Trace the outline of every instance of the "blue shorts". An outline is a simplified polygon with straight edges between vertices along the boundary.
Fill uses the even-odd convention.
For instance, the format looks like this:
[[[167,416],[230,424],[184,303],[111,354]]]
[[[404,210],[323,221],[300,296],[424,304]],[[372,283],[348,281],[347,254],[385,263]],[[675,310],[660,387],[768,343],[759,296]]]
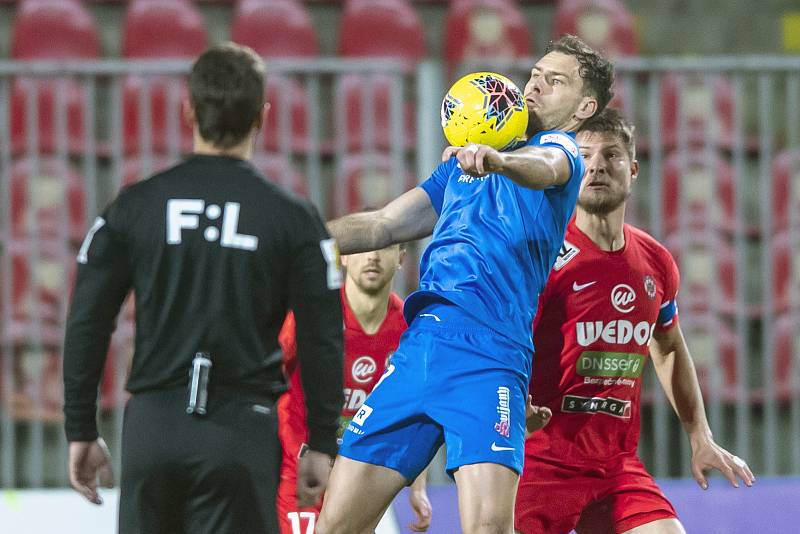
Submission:
[[[419,312],[404,335],[383,376],[347,428],[338,454],[348,458],[396,470],[409,480],[414,480],[430,462],[442,444],[446,444],[447,470],[451,473],[464,465],[479,463],[494,463],[506,466],[521,474],[524,460],[524,416],[532,354],[527,349],[498,334],[470,317],[454,305],[437,303],[428,306]]]

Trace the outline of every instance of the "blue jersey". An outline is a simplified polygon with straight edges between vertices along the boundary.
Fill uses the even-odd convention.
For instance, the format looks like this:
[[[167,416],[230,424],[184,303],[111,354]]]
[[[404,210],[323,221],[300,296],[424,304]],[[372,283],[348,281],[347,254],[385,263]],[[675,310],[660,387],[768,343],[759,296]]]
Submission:
[[[571,176],[565,184],[541,190],[530,189],[519,186],[506,177],[493,173],[479,179],[463,173],[454,158],[441,164],[421,186],[427,193],[439,217],[430,243],[420,260],[420,289],[408,297],[405,306],[406,319],[410,323],[420,309],[432,300],[443,298],[457,305],[466,313],[495,331],[532,350],[532,323],[538,304],[538,299],[562,244],[567,226],[574,210],[581,181],[585,168],[573,134],[559,131],[545,131],[534,136],[527,144],[535,146],[554,146],[563,150],[571,164]]]

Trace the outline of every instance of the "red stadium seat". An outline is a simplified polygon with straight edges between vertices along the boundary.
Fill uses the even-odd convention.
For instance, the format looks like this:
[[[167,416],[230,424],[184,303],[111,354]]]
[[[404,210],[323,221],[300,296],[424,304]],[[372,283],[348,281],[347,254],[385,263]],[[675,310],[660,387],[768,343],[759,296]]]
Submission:
[[[348,0],[343,11],[339,35],[339,55],[350,57],[388,57],[419,61],[423,59],[426,53],[422,25],[416,11],[408,0]]]
[[[145,149],[141,144],[140,129],[140,95],[145,84],[149,81],[150,99],[150,147],[153,152],[164,153],[170,149],[170,121],[174,122],[178,136],[174,141],[179,151],[185,153],[191,150],[193,139],[192,127],[183,119],[182,102],[188,98],[188,88],[185,80],[173,77],[155,76],[147,79],[139,76],[127,76],[123,83],[123,145],[126,155]]]
[[[502,58],[528,57],[532,52],[529,30],[522,13],[513,0],[464,0],[451,3],[446,19],[444,37],[445,60],[452,66],[459,64],[464,61],[487,60]]]
[[[91,15],[78,0],[23,0],[18,6],[12,30],[11,56],[17,60],[98,58],[100,50],[98,34]]]
[[[197,8],[189,0],[134,0],[128,8],[125,18],[122,55],[126,58],[145,59],[164,58],[193,59],[207,47],[207,35],[202,18]],[[177,144],[180,151],[187,152],[192,148],[192,134],[190,126],[182,120],[181,102],[189,96],[184,79],[156,76],[150,79],[151,142],[153,151],[164,152],[168,150],[168,117],[172,116],[178,127],[180,138]],[[141,151],[139,127],[139,95],[145,82],[141,76],[127,77],[124,83],[123,98],[124,149],[128,153]],[[170,100],[170,86],[175,86],[176,99]]]
[[[773,307],[776,312],[781,313],[788,311],[792,305],[792,292],[796,292],[796,298],[800,298],[799,290],[800,278],[800,245],[792,246],[789,232],[776,235],[772,244],[773,290]]]
[[[38,161],[38,172],[32,176],[32,160],[20,160],[13,165],[10,191],[11,199],[11,234],[13,239],[21,240],[37,237],[44,240],[69,241],[76,245],[82,241],[87,227],[86,214],[86,191],[83,179],[65,162],[54,159],[45,158]]]
[[[393,168],[391,159],[384,155],[348,155],[340,163],[333,198],[334,204],[332,210],[335,216],[339,216],[368,208],[373,209],[382,207],[397,196],[394,181],[399,178],[404,180],[403,191],[409,190],[416,185],[415,175],[405,172],[405,167],[402,172],[406,176],[398,176]]]
[[[303,173],[292,166],[291,163],[279,155],[263,157],[254,158],[253,165],[264,174],[269,181],[278,185],[300,197],[309,198],[309,191],[308,184]]]
[[[773,221],[773,228],[778,231],[784,231],[790,227],[791,213],[795,213],[795,224],[800,225],[800,187],[800,150],[790,151],[786,150],[777,155],[774,161],[772,169],[773,180],[772,199],[773,209],[772,213]]]
[[[775,341],[774,363],[773,376],[775,381],[776,391],[779,399],[784,400],[800,397],[800,391],[793,383],[793,378],[798,372],[797,367],[800,363],[800,331],[797,327],[800,322],[800,316],[796,314],[787,314],[778,318],[775,323],[774,331]]]
[[[100,47],[97,31],[90,13],[76,0],[25,0],[18,7],[12,31],[11,56],[17,60],[38,60],[93,59],[99,56]],[[62,95],[65,114],[65,128],[64,143],[68,151],[75,153],[83,151],[84,131],[84,94],[77,82],[73,79],[21,77],[14,80],[11,98],[11,128],[12,150],[16,155],[28,149],[27,114],[27,102],[30,95],[38,94],[36,101],[38,120],[38,142],[34,148],[37,152],[53,153],[59,149],[57,122],[58,94]]]
[[[723,157],[715,153],[713,162],[708,162],[704,151],[689,151],[683,158],[680,152],[672,152],[664,162],[662,182],[663,214],[663,228],[666,235],[673,234],[679,231],[681,227],[680,199],[684,198],[685,206],[686,228],[693,233],[701,233],[708,227],[732,233],[736,227],[735,200],[735,189],[732,167]]]
[[[304,5],[298,0],[240,0],[234,11],[231,32],[231,39],[236,42],[248,46],[264,58],[287,57],[313,57],[319,55],[319,49],[316,34],[310,17]]]
[[[681,85],[677,75],[672,74],[664,77],[661,95],[662,106],[661,115],[661,129],[663,142],[666,147],[674,147],[679,144],[678,131],[682,119],[685,142],[691,147],[699,147],[709,144],[716,147],[731,148],[733,140],[733,115],[734,111],[733,90],[729,80],[719,75],[709,75],[707,85],[702,75],[685,75]]]
[[[127,9],[123,32],[122,56],[126,58],[194,58],[207,47],[207,33],[199,10],[188,0],[133,0]]]
[[[143,180],[170,167],[178,162],[170,159],[164,156],[157,156],[151,162],[149,170],[144,169],[144,163],[141,158],[132,158],[128,159],[123,162],[121,187],[126,187]]]
[[[738,401],[737,381],[747,377],[741,377],[738,368],[736,358],[738,350],[738,335],[723,321],[710,316],[692,316],[690,320],[682,321],[682,330],[685,336],[693,358],[703,395],[708,400],[716,398],[725,401]],[[712,390],[711,376],[721,374],[722,382],[716,392]]]
[[[565,34],[571,34],[579,36],[594,48],[600,50],[609,57],[631,56],[639,53],[639,41],[634,19],[621,0],[559,0],[553,25],[554,40]]]
[[[713,312],[731,315],[738,313],[736,280],[737,266],[735,250],[723,240],[717,240],[711,245],[701,240],[691,241],[681,241],[677,235],[667,239],[665,243],[679,267],[681,274],[681,287],[679,295],[679,305],[693,314]],[[756,307],[741,311],[750,314],[755,313]]]
[[[63,319],[66,315],[68,293],[75,275],[75,250],[60,242],[42,241],[35,248],[31,242],[17,241],[9,244],[8,253],[11,258],[11,321],[6,327],[6,334],[14,343],[23,344],[36,342],[36,336],[41,333],[41,343],[47,346],[59,346],[63,340]]]
[[[395,140],[391,138],[392,128],[390,107],[393,76],[378,74],[367,77],[355,74],[348,74],[340,77],[336,86],[335,102],[337,108],[343,110],[342,116],[346,123],[337,127],[337,135],[343,136],[344,145],[348,151],[362,150],[368,143],[364,126],[364,111],[368,98],[372,98],[372,107],[366,111],[366,119],[372,123],[372,146],[379,149],[389,149],[394,142],[401,142],[406,149],[412,147],[416,141],[416,124],[413,104],[404,100],[402,107],[402,125],[403,139]],[[401,97],[403,93],[403,79],[398,80]]]
[[[267,76],[266,89],[266,99],[270,106],[263,128],[263,147],[270,152],[279,151],[284,148],[282,144],[284,139],[288,140],[287,147],[290,151],[303,152],[308,148],[308,96],[303,85],[295,79],[278,74]]]

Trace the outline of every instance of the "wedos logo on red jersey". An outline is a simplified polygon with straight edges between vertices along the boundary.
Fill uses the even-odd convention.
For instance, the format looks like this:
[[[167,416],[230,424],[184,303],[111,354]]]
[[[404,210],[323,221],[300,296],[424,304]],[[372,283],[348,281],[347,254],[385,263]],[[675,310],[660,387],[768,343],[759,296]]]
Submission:
[[[377,364],[370,356],[362,356],[355,360],[352,366],[352,376],[355,381],[359,383],[367,383],[372,379],[377,370]]]
[[[600,339],[607,344],[626,345],[632,341],[641,346],[646,345],[650,340],[655,324],[642,321],[634,325],[631,321],[623,320],[613,320],[607,323],[603,321],[595,321],[577,322],[576,327],[576,338],[579,346],[588,347]]]
[[[613,288],[611,294],[611,302],[613,307],[618,311],[622,313],[628,313],[635,309],[635,305],[632,305],[636,298],[636,294],[632,287],[626,284],[619,284]]]

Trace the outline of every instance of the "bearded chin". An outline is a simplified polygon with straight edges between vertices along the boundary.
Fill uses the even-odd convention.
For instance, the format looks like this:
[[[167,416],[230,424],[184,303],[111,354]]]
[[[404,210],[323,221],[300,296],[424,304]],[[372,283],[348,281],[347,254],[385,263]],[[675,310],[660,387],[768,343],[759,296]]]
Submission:
[[[534,112],[529,112],[529,120],[526,133],[529,139],[536,135],[539,132],[545,129],[539,116]]]
[[[625,202],[625,201],[630,195],[630,193],[617,195],[611,197],[583,199],[579,198],[577,204],[579,207],[588,213],[594,215],[605,215],[612,212]]]

